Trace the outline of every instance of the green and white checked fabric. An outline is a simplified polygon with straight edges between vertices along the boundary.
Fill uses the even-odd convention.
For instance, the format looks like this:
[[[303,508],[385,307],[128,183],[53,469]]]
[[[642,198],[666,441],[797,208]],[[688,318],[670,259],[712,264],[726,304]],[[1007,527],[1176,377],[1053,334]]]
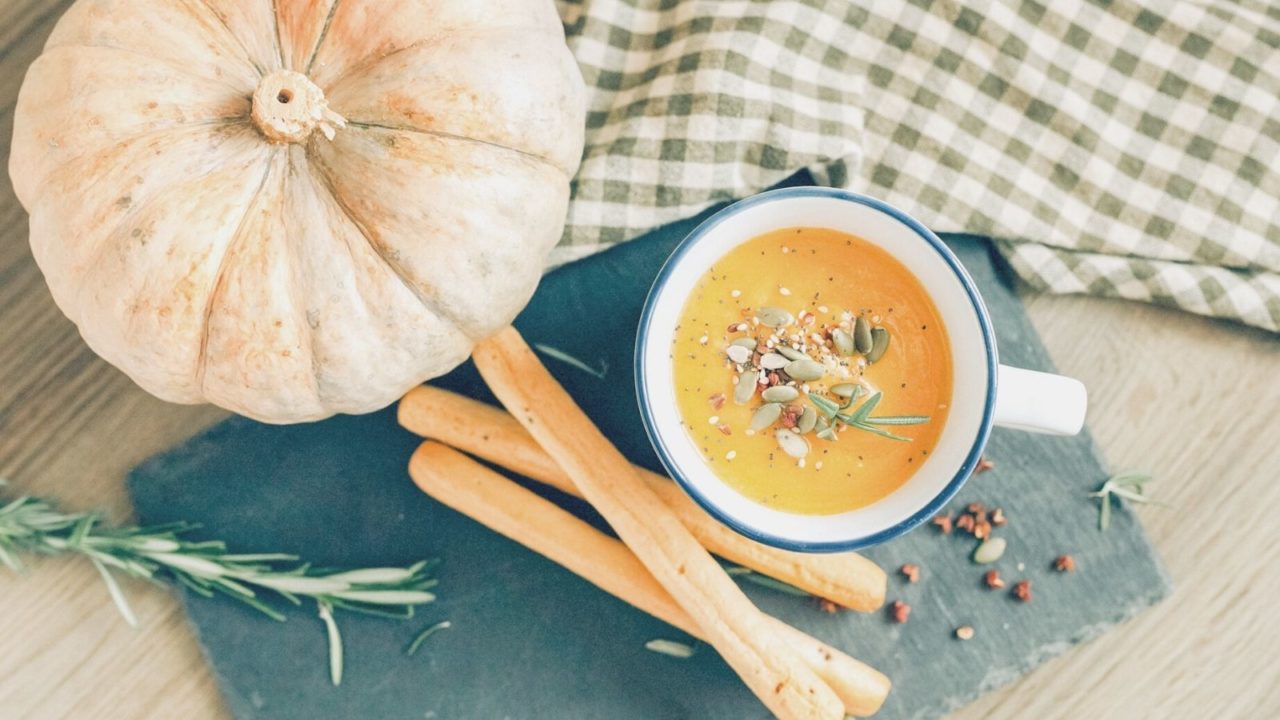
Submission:
[[[561,0],[559,9],[590,90],[587,145],[557,263],[579,257],[720,202],[757,192],[806,167],[824,182],[881,197],[940,231],[966,231],[994,236],[1015,270],[1034,287],[1053,292],[1081,292],[1162,303],[1280,332],[1280,4],[1202,0],[1177,2],[880,0],[855,3],[838,0]]]

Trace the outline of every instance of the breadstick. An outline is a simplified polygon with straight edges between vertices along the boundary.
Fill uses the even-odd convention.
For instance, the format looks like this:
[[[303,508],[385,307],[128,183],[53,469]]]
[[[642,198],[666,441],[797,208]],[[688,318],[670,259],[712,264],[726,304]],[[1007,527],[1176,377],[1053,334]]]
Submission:
[[[580,409],[545,368],[515,329],[509,326],[473,348],[473,361],[492,391],[575,483],[580,491],[700,629],[705,640],[720,653],[753,693],[779,718],[842,718],[843,706],[836,694],[787,646],[740,589]]]
[[[877,564],[853,552],[823,555],[790,552],[763,545],[738,534],[714,519],[665,477],[636,466],[636,470],[705,548],[728,560],[790,584],[850,609],[869,612],[882,607],[886,590],[886,574]],[[421,386],[407,393],[398,406],[399,423],[415,434],[437,440],[569,494],[582,497],[575,485],[511,415],[499,408],[440,388]]]
[[[574,572],[601,589],[697,638],[702,636],[699,626],[684,612],[623,543],[603,533],[549,501],[520,486],[453,449],[431,441],[423,443],[410,460],[409,473],[419,488],[435,499]],[[866,716],[878,711],[890,688],[889,679],[871,667],[774,618],[768,617],[769,624],[838,695],[848,715]]]

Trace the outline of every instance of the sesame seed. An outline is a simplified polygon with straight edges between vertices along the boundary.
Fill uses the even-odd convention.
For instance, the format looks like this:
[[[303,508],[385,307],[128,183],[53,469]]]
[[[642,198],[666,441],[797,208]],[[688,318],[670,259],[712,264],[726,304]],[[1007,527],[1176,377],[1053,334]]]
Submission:
[[[716,425],[719,421],[719,417],[714,415],[708,419],[709,424]]]
[[[704,335],[700,337],[699,341],[700,345],[707,345],[709,339],[707,335]]]
[[[789,288],[783,287],[779,287],[779,293],[783,296],[790,296],[791,292]]]
[[[822,313],[827,313],[829,312],[829,308],[825,305],[821,305],[817,307],[817,310]]]
[[[732,461],[736,456],[736,451],[731,450],[726,453],[725,458],[728,461]]]

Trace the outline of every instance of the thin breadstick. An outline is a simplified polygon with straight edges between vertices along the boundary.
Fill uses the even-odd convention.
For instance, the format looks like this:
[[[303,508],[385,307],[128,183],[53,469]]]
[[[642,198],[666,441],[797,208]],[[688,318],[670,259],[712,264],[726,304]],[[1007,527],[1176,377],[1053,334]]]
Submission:
[[[623,543],[603,533],[549,501],[520,486],[453,449],[430,441],[423,443],[410,460],[409,473],[420,489],[444,504],[557,563],[609,593],[699,639],[703,635],[694,621],[684,612]],[[890,688],[890,681],[882,673],[787,624],[769,617],[769,624],[836,693],[848,715],[867,716],[879,710]]]
[[[764,545],[738,534],[712,518],[667,478],[634,465],[643,478],[706,549],[730,561],[782,581],[843,606],[868,613],[883,606],[887,581],[885,572],[873,562],[855,553],[811,554],[789,552]],[[507,411],[452,392],[424,385],[407,392],[398,407],[399,423],[415,434],[437,440],[559,490],[580,497],[581,493],[565,473]]]
[[[552,377],[516,330],[509,326],[473,348],[473,361],[492,391],[575,483],[578,489],[702,631],[703,638],[716,649],[750,689],[778,718],[842,718],[843,706],[836,694],[788,647],[741,590]]]

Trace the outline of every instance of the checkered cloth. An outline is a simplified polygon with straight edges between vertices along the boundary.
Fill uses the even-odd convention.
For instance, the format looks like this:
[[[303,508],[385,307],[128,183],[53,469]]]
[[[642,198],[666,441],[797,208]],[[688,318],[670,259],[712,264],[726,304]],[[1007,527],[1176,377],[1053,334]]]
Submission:
[[[958,3],[950,0],[773,0],[561,0],[559,10],[590,91],[585,159],[575,183],[568,228],[553,261],[571,260],[728,199],[744,197],[807,167],[823,182],[887,199],[939,231],[964,231],[993,236],[1016,272],[1034,287],[1053,292],[1082,292],[1155,302],[1280,331],[1280,5],[1248,0],[1160,2],[1055,0]]]

